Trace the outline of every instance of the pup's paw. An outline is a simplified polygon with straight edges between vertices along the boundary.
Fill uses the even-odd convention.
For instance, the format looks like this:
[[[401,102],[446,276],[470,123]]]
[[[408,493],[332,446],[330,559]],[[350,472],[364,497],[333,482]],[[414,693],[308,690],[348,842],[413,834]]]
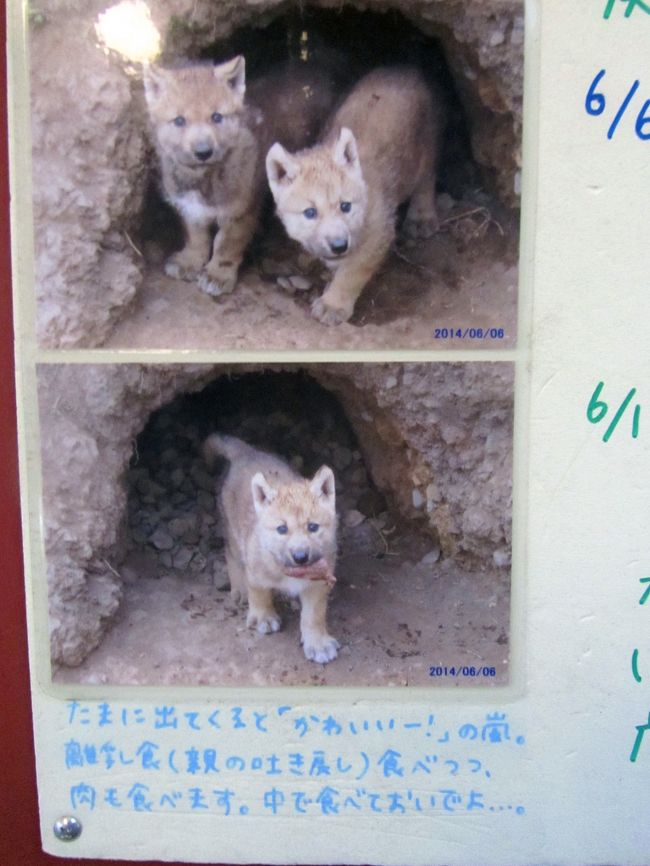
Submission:
[[[199,286],[203,292],[213,297],[229,294],[234,290],[237,279],[237,269],[230,267],[223,267],[221,268],[212,268],[204,270],[200,275],[198,279]]]
[[[273,611],[261,611],[249,610],[247,617],[247,627],[254,628],[261,634],[268,634],[276,632],[281,628],[281,621],[278,615]]]
[[[311,309],[312,315],[321,322],[326,325],[337,325],[349,320],[353,311],[353,305],[349,307],[330,306],[323,296],[316,299],[313,303]]]
[[[416,217],[411,217],[407,216],[403,225],[403,232],[406,237],[415,240],[427,239],[433,236],[437,231],[439,227],[439,223],[437,218],[434,213],[433,215],[419,215]]]
[[[173,255],[165,262],[164,269],[166,275],[175,279],[189,281],[196,281],[204,262],[197,261],[191,256],[183,255],[184,250],[179,252]]]
[[[338,650],[340,645],[338,641],[327,633],[313,633],[308,635],[304,635],[302,640],[304,653],[307,659],[321,664],[325,664],[336,658]]]

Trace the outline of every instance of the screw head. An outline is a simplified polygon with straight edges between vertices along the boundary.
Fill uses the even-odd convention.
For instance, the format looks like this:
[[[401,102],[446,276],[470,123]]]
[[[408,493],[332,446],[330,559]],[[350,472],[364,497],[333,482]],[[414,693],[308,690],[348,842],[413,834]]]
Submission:
[[[63,816],[54,823],[53,828],[54,833],[57,838],[62,841],[74,841],[82,834],[82,824],[75,816]]]

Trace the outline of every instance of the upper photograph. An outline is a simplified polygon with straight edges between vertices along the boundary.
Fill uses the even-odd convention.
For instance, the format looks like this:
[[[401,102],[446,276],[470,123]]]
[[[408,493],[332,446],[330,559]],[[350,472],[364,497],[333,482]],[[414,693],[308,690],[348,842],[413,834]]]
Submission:
[[[524,36],[523,2],[496,0],[471,5],[455,0],[374,0],[338,3],[285,0],[128,0],[113,5],[84,0],[46,0],[28,6],[37,343],[43,349],[313,350],[318,349],[496,349],[516,346]]]

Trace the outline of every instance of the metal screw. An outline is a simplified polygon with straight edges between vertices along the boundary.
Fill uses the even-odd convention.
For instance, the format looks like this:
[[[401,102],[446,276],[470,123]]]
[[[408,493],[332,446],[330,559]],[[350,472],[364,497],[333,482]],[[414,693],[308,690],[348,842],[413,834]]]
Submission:
[[[56,837],[62,841],[74,841],[82,834],[82,824],[75,816],[63,816],[56,821],[53,826],[53,830]]]

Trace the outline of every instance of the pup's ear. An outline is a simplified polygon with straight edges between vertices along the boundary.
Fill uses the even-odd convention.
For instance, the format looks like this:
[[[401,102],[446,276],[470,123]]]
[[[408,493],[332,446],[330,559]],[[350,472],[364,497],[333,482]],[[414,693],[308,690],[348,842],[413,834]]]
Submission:
[[[310,482],[310,489],[314,496],[323,499],[334,509],[335,497],[335,481],[333,472],[330,467],[323,465],[316,473]]]
[[[277,190],[290,185],[296,177],[298,173],[298,163],[281,144],[276,142],[269,150],[266,159],[266,172],[270,187],[273,193]]]
[[[258,472],[253,477],[251,481],[251,489],[256,513],[260,514],[263,508],[273,502],[277,495],[277,491],[269,484],[262,473]]]
[[[352,173],[361,176],[361,169],[356,140],[352,131],[346,127],[342,127],[337,140],[334,146],[333,153],[334,159],[338,164]]]
[[[245,67],[245,59],[241,54],[231,60],[214,67],[214,74],[216,78],[224,80],[233,91],[243,98],[246,90]]]
[[[153,105],[160,97],[167,83],[167,78],[166,71],[160,67],[153,64],[145,64],[143,66],[143,73],[144,87],[146,100],[149,105]]]

